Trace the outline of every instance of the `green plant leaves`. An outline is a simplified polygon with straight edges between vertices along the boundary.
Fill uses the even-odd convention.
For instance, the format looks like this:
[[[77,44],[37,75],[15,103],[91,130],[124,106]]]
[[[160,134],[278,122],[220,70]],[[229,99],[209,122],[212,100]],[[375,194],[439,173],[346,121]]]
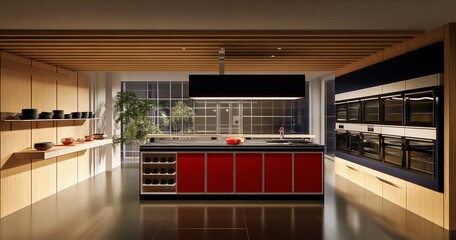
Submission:
[[[142,143],[146,138],[146,134],[161,133],[160,129],[156,125],[149,115],[150,111],[157,108],[157,104],[155,101],[148,99],[139,99],[134,92],[125,91],[123,92],[118,92],[115,98],[114,109],[117,116],[116,119],[116,123],[121,125],[121,134],[114,136],[114,143],[128,144],[133,143]]]

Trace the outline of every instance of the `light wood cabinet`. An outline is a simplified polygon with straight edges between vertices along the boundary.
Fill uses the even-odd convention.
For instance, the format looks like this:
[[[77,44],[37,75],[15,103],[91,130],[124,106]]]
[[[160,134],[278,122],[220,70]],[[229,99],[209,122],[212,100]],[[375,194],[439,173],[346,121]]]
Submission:
[[[383,198],[392,202],[404,208],[406,208],[406,181],[403,180],[386,174],[382,174],[382,177],[378,179],[382,182],[382,196]]]
[[[364,175],[364,188],[370,192],[383,198],[380,202],[366,193],[366,200],[370,203],[365,205],[372,210],[383,212],[384,216],[389,216],[393,221],[397,220],[403,221],[406,215],[405,212],[395,212],[395,208],[391,207],[391,203],[397,205],[422,217],[440,226],[444,226],[444,197],[443,193],[437,192],[406,181],[380,172],[369,168],[360,166],[354,163],[335,157],[335,173],[339,176],[344,178],[360,186],[361,177],[360,170]],[[337,189],[347,189],[343,193],[349,196],[353,197],[353,189],[347,190],[350,184],[347,184],[342,181],[336,181],[336,184],[343,184]]]

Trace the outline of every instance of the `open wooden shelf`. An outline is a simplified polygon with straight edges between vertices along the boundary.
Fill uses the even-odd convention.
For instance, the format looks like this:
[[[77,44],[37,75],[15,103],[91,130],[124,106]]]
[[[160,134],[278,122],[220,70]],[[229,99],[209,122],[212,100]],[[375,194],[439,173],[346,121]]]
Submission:
[[[45,151],[39,151],[32,148],[28,148],[22,151],[13,153],[13,158],[18,159],[47,159],[56,157],[76,152],[105,145],[112,143],[112,139],[104,139],[102,140],[94,140],[89,142],[81,143],[75,143],[74,145],[62,146],[54,146],[50,149]]]

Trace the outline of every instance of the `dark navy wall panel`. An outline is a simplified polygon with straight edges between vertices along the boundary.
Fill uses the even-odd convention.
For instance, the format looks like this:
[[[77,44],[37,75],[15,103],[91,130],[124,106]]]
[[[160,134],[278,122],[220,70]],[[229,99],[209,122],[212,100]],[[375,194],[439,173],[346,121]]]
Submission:
[[[337,94],[391,83],[438,73],[443,73],[444,67],[444,47],[443,42],[438,42],[433,44],[410,52],[387,60],[367,67],[335,78],[335,93]]]

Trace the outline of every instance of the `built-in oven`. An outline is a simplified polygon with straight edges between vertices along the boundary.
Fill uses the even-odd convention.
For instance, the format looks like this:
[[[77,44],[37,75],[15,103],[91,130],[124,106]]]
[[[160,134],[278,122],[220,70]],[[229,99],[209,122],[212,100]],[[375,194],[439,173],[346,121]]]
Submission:
[[[383,111],[383,123],[386,124],[399,125],[403,125],[404,102],[403,97],[402,95],[394,95],[392,96],[388,96],[382,97]]]
[[[338,103],[340,104],[336,104],[336,122],[343,122],[347,121],[347,105],[344,103]]]
[[[362,102],[362,122],[373,123],[378,123],[380,119],[380,108],[379,99],[377,98],[373,98],[369,99],[363,99]]]
[[[407,151],[409,168],[418,172],[430,175],[434,175],[434,152],[435,144],[433,140],[423,140],[407,139]]]
[[[362,148],[361,155],[367,158],[379,161],[381,160],[380,155],[380,136],[377,134],[366,133],[362,133],[361,135],[362,141]]]
[[[433,91],[424,91],[426,92],[413,93],[409,94],[405,94],[406,104],[406,125],[421,126],[434,126],[434,95]]]
[[[348,152],[351,154],[355,155],[359,155],[361,150],[361,136],[359,132],[351,132],[350,130],[349,135],[349,143]]]
[[[360,102],[358,101],[354,102],[351,102],[347,103],[347,121],[350,122],[359,122],[360,112]]]
[[[383,161],[388,164],[390,164],[397,167],[401,167],[401,168],[405,166],[405,150],[404,152],[405,139],[401,137],[384,136],[382,140],[382,147]]]
[[[337,131],[336,129],[336,149],[338,150],[347,151],[348,147],[348,133],[346,130],[342,130],[338,129]]]

